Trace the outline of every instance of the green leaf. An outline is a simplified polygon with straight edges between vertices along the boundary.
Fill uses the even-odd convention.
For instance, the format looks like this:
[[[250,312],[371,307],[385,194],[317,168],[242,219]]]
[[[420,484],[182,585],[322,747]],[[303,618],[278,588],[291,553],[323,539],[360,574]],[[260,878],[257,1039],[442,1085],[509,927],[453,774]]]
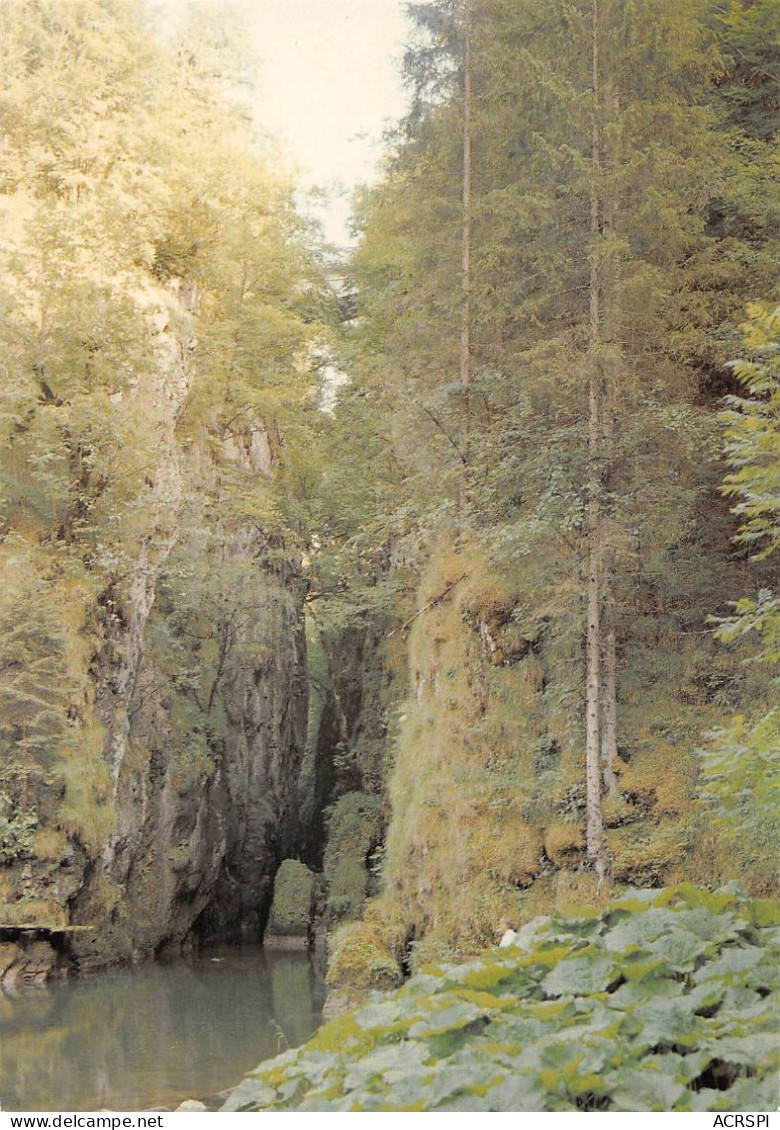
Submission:
[[[694,973],[694,979],[697,983],[719,978],[731,979],[757,967],[765,960],[766,954],[759,947],[730,946],[722,950],[715,960],[709,962]]]
[[[545,1110],[546,1089],[535,1072],[523,1070],[511,1074],[489,1089],[484,1097],[488,1109],[495,1111],[532,1112]]]
[[[233,1112],[241,1110],[261,1110],[270,1106],[276,1098],[276,1091],[260,1080],[249,1077],[241,1082],[231,1093],[225,1103],[220,1109],[227,1112]]]
[[[469,1001],[448,999],[441,1001],[431,998],[435,1005],[430,1011],[412,1022],[408,1029],[409,1035],[412,1039],[420,1037],[429,1037],[460,1029],[464,1027],[483,1015],[484,1010]]]
[[[685,1087],[671,1076],[665,1074],[654,1065],[654,1069],[641,1070],[633,1068],[624,1069],[618,1073],[612,1099],[614,1109],[629,1112],[658,1111],[672,1111],[678,1109],[682,1100],[688,1098],[689,1094]]]
[[[680,917],[679,913],[663,908],[652,907],[639,913],[623,918],[605,935],[603,941],[606,948],[612,952],[623,952],[631,946],[644,945],[679,928]]]
[[[623,963],[621,972],[628,982],[639,983],[647,981],[660,984],[664,978],[668,978],[671,973],[670,965],[665,958],[657,958],[653,960],[646,960],[646,951],[641,951],[641,955],[645,960],[641,960],[638,955],[631,955],[630,959]],[[667,984],[675,984],[667,980]]]
[[[684,997],[666,999],[653,997],[641,1006],[641,1029],[635,1038],[637,1045],[645,1047],[667,1044],[676,1044],[695,1048],[701,1035],[700,1021],[695,1016],[688,1000]]]
[[[752,923],[758,927],[780,926],[780,901],[775,899],[757,899],[749,901],[745,908]]]
[[[389,1032],[404,1029],[407,1023],[406,1019],[402,1017],[402,1009],[399,1000],[391,998],[380,1001],[372,1002],[356,1010],[354,1014],[355,1021],[362,1029],[381,1032]]]
[[[541,984],[547,996],[561,996],[569,994],[584,995],[605,990],[617,977],[616,965],[611,957],[591,949],[582,954],[559,962]]]
[[[777,1108],[777,1075],[771,1072],[766,1078],[739,1078],[726,1092],[715,1092],[710,1105],[704,1109],[710,1110],[749,1111],[775,1113]]]
[[[771,1030],[739,1036],[725,1036],[719,1039],[717,1045],[717,1055],[719,1059],[753,1069],[760,1066],[777,1068],[778,1048],[777,1032]]]
[[[691,933],[677,930],[664,937],[646,943],[647,952],[662,955],[664,960],[674,969],[680,972],[687,972],[693,970],[699,958],[707,952],[708,947],[699,937]]]
[[[356,1090],[369,1085],[375,1086],[377,1082],[384,1088],[406,1078],[408,1074],[417,1075],[430,1056],[430,1050],[425,1043],[411,1039],[398,1043],[383,1045],[361,1056],[357,1061],[346,1068],[343,1084],[346,1090]]]

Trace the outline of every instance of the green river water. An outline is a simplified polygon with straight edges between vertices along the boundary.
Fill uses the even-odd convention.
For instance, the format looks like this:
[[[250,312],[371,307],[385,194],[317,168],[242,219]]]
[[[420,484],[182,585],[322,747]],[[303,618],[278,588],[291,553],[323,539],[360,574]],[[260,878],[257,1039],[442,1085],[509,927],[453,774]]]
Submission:
[[[0,992],[0,1104],[5,1111],[135,1111],[158,1107],[173,1108],[185,1098],[201,1099],[213,1110],[220,1105],[219,1093],[237,1084],[257,1063],[306,1040],[318,1028],[324,996],[323,976],[306,954],[273,952],[247,947],[206,952],[201,956],[118,969],[47,985]]]

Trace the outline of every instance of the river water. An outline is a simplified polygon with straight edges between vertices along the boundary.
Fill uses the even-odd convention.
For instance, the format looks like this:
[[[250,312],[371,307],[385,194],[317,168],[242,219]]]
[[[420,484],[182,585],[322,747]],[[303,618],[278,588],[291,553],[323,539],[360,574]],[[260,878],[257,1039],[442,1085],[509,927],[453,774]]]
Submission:
[[[308,1039],[319,1025],[324,995],[322,975],[305,953],[266,952],[257,947],[208,951],[202,956],[108,971],[45,986],[20,989],[12,996],[0,990],[0,1103],[4,1111],[135,1111],[158,1107],[173,1108],[185,1098],[202,1099],[213,1109],[219,1106],[218,1093],[237,1084],[256,1064]]]

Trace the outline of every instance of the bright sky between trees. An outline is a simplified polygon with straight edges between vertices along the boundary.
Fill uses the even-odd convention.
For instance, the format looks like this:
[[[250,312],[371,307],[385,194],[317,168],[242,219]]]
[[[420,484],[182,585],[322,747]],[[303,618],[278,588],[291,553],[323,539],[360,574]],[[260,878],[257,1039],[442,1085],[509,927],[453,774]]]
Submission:
[[[213,8],[215,19],[228,12],[245,25],[249,41],[262,62],[261,82],[256,111],[259,123],[280,140],[301,171],[300,180],[304,191],[316,185],[327,192],[327,198],[313,209],[329,240],[339,244],[347,242],[351,190],[375,176],[383,132],[403,114],[406,102],[399,69],[407,30],[402,0],[210,0],[202,8]],[[175,16],[193,0],[162,0],[161,6]]]

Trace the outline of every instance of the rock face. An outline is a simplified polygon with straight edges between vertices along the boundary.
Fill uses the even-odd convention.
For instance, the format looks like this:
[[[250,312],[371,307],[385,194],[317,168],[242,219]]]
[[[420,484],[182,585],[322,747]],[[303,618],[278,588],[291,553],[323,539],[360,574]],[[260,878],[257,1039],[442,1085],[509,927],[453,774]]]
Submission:
[[[258,605],[235,617],[235,633],[226,632],[224,619],[210,627],[225,645],[217,657],[208,696],[171,691],[169,683],[159,684],[161,654],[142,655],[129,707],[128,752],[119,775],[115,797],[117,833],[72,902],[75,921],[98,924],[108,895],[109,920],[92,939],[79,940],[76,952],[81,967],[111,959],[154,954],[164,947],[176,947],[194,934],[205,940],[260,939],[270,903],[274,874],[281,859],[290,852],[296,824],[294,806],[305,737],[306,711],[305,640],[302,625],[302,590],[289,565],[284,573],[260,574],[252,594]],[[252,567],[258,547],[236,540],[230,549],[233,564]],[[169,622],[162,613],[156,626]]]
[[[14,942],[0,942],[0,982],[12,986],[19,982],[26,984],[39,984],[52,977],[59,966],[58,954],[50,942],[22,936]]]
[[[120,777],[117,798],[117,822],[122,830],[107,866],[101,860],[72,903],[76,920],[93,923],[99,921],[100,901],[107,891],[112,904],[109,921],[93,939],[79,940],[76,951],[81,965],[140,954],[153,954],[163,946],[178,945],[193,931],[207,940],[259,939],[270,899],[273,877],[280,858],[289,850],[294,821],[292,808],[305,732],[305,651],[294,598],[268,585],[279,646],[267,661],[231,661],[224,691],[224,731],[210,742],[208,758],[184,775],[179,755],[165,744],[171,727],[162,702],[147,707],[129,733],[133,753]],[[141,664],[141,678],[149,669]]]
[[[117,961],[142,959],[196,936],[227,941],[262,936],[277,865],[292,850],[297,821],[296,798],[306,732],[307,690],[302,579],[280,539],[221,509],[220,476],[229,474],[249,491],[272,474],[271,442],[261,421],[253,421],[244,435],[221,438],[213,420],[202,420],[184,445],[176,431],[192,385],[196,347],[187,334],[198,305],[198,291],[173,282],[146,288],[136,296],[152,329],[153,370],[141,375],[126,394],[129,409],[152,422],[154,462],[133,528],[118,531],[117,555],[126,563],[100,592],[86,590],[72,617],[76,643],[64,659],[79,672],[79,690],[71,708],[76,738],[70,775],[40,787],[35,824],[9,864],[0,857],[0,895],[7,923],[86,924],[94,929],[70,934],[64,953],[54,955],[46,968],[90,968]],[[34,977],[46,977],[42,953],[32,963],[18,944],[2,958],[9,977],[26,962]]]
[[[101,854],[108,868],[127,831],[121,819],[125,807],[119,803],[119,791],[130,734],[130,710],[144,652],[144,632],[155,601],[159,576],[180,536],[184,484],[181,453],[175,441],[175,431],[192,384],[190,349],[194,342],[183,340],[182,331],[173,332],[170,321],[176,316],[187,326],[197,313],[199,298],[198,290],[172,279],[166,288],[143,288],[141,303],[147,306],[147,317],[150,325],[155,369],[145,382],[138,380],[127,399],[142,401],[157,430],[156,457],[150,499],[130,574],[121,594],[115,593],[122,613],[109,624],[103,649],[96,658],[96,712],[106,729],[105,755],[110,770],[111,800],[119,816]]]
[[[210,826],[220,839],[212,844],[209,858],[213,868],[219,847],[223,845],[215,878],[215,889],[197,926],[205,938],[251,938],[259,941],[271,901],[273,880],[279,862],[293,849],[296,821],[297,782],[305,743],[307,690],[305,642],[302,609],[302,592],[289,577],[285,585],[269,585],[269,602],[264,611],[272,616],[271,634],[277,645],[269,652],[249,660],[239,658],[229,676],[225,693],[226,733],[220,744],[219,764],[212,780],[212,794],[208,808]]]

